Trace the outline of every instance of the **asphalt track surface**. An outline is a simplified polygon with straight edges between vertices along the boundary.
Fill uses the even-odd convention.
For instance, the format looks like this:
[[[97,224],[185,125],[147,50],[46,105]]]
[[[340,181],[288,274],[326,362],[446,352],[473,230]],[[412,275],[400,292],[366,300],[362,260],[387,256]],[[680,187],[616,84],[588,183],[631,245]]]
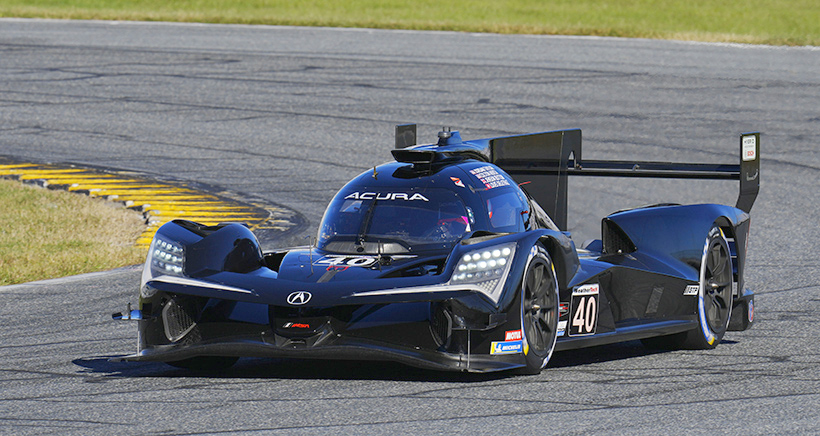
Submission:
[[[478,35],[472,34],[232,26],[0,20],[0,155],[38,161],[67,162],[129,170],[217,186],[299,211],[307,224],[296,234],[265,242],[266,246],[300,243],[315,230],[328,199],[350,177],[390,158],[394,124],[417,121],[422,142],[431,142],[440,126],[451,126],[471,138],[579,127],[584,131],[584,158],[735,163],[740,132],[762,130],[762,191],[754,208],[747,283],[756,291],[757,324],[747,332],[729,332],[721,345],[713,351],[649,352],[635,342],[556,354],[547,369],[537,376],[441,374],[386,363],[244,360],[225,373],[199,375],[153,363],[112,363],[106,358],[135,349],[135,325],[111,322],[109,314],[136,300],[138,268],[0,288],[0,434],[67,434],[366,433],[723,434],[816,434],[820,429],[820,322],[817,185],[820,178],[820,155],[816,152],[820,111],[820,50],[617,39]],[[587,178],[571,182],[570,225],[577,241],[596,235],[601,217],[617,209],[655,202],[734,202],[736,188],[732,182],[632,181]]]

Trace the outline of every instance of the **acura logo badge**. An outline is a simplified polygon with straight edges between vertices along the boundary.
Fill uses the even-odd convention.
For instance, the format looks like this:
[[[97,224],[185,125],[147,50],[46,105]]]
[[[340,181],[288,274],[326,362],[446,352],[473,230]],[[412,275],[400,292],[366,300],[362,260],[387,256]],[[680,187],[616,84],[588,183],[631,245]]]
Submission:
[[[292,293],[288,295],[287,300],[288,304],[295,305],[303,305],[309,302],[312,296],[310,292],[304,291],[298,291]]]

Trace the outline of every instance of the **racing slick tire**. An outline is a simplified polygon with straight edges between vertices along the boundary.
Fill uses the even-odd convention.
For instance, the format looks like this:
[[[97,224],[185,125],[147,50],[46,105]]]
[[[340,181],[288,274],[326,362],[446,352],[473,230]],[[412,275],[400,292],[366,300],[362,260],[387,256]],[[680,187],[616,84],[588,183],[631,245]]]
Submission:
[[[732,287],[733,275],[730,249],[722,231],[718,226],[713,226],[708,234],[704,248],[700,271],[700,289],[698,297],[698,328],[687,332],[682,344],[682,348],[691,349],[713,349],[719,344],[727,330],[731,316],[733,293]]]
[[[686,349],[713,349],[719,344],[728,328],[731,317],[733,293],[732,287],[733,279],[733,273],[729,246],[720,227],[714,225],[709,232],[706,239],[700,268],[697,310],[698,328],[685,332],[668,336],[642,339],[643,344],[649,348]]]
[[[196,371],[207,372],[224,370],[229,368],[235,364],[239,358],[232,356],[198,356],[182,360],[165,362],[169,365],[174,367]]]
[[[557,277],[551,259],[543,247],[537,245],[525,271],[520,294],[523,350],[526,362],[526,367],[520,369],[518,373],[527,374],[538,374],[547,364],[556,345],[559,310],[559,298]]]

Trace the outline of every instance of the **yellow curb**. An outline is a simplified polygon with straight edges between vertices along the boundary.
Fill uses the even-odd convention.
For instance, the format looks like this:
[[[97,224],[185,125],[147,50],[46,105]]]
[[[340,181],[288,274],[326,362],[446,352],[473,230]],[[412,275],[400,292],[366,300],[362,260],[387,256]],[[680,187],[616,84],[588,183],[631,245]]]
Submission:
[[[131,172],[120,172],[58,164],[41,164],[11,161],[0,157],[0,178],[15,179],[20,181],[87,195],[121,203],[126,207],[135,208],[144,214],[147,226],[136,242],[137,246],[145,248],[150,244],[156,231],[162,224],[175,219],[189,220],[208,225],[230,222],[243,222],[252,230],[273,230],[286,231],[297,224],[281,217],[290,214],[286,209],[256,203],[252,204],[217,194],[205,192],[188,186],[183,183],[159,181],[136,176]]]

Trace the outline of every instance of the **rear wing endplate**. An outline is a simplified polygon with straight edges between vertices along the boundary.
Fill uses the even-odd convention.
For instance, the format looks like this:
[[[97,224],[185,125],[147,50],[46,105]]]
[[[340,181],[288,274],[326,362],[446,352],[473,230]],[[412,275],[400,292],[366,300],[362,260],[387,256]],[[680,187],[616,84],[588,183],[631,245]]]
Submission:
[[[495,138],[489,140],[491,162],[502,168],[519,183],[532,182],[529,193],[550,215],[558,227],[565,230],[567,226],[567,179],[568,175],[579,176],[639,177],[660,178],[738,180],[740,184],[736,207],[749,213],[758,194],[760,182],[760,132],[744,133],[740,135],[740,164],[718,164],[624,161],[583,160],[581,150],[581,130],[574,129]]]

